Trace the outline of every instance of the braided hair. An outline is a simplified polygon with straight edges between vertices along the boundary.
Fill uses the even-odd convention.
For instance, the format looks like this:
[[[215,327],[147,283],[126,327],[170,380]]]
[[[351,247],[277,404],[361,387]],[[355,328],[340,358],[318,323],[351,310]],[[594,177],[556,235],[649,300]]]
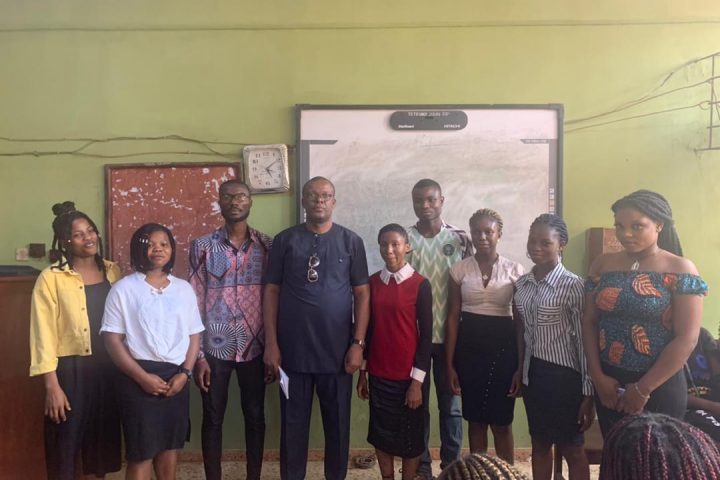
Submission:
[[[439,480],[528,480],[527,476],[518,471],[515,467],[511,465],[499,458],[485,454],[479,454],[473,453],[455,461],[446,467],[437,478]]]
[[[665,224],[660,232],[658,238],[658,246],[663,249],[679,256],[683,256],[682,250],[679,238],[675,227],[671,208],[667,200],[661,194],[647,190],[638,190],[618,200],[612,205],[611,210],[615,213],[624,208],[632,208],[641,212],[655,222]]]
[[[99,271],[105,272],[105,267],[103,259],[103,249],[99,231],[96,225],[88,215],[75,209],[75,204],[71,201],[53,204],[52,210],[56,217],[52,222],[53,238],[49,256],[51,262],[56,263],[50,268],[57,269],[63,269],[67,264],[72,270],[74,258],[72,250],[68,248],[72,235],[72,230],[73,222],[78,219],[85,219],[95,231],[98,235],[98,250],[95,256],[95,261]]]
[[[499,213],[494,210],[487,208],[483,208],[478,210],[470,217],[469,222],[470,225],[478,221],[482,218],[489,218],[495,221],[498,229],[498,233],[502,233],[503,225],[503,220]]]
[[[711,438],[700,430],[675,418],[661,414],[645,413],[640,415],[628,415],[616,424],[608,434],[603,449],[599,479],[604,480],[618,479],[631,480],[720,480],[720,453]]]
[[[558,215],[549,213],[545,213],[535,218],[530,227],[531,231],[535,227],[541,225],[545,225],[554,230],[558,233],[561,247],[567,245],[569,238],[567,226],[564,220]]]

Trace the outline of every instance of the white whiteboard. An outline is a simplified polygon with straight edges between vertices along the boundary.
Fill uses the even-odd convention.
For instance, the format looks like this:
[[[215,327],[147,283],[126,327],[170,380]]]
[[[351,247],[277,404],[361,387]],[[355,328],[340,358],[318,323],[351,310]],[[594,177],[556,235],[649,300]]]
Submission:
[[[298,219],[303,222],[304,215],[300,206],[301,186],[310,178],[323,175],[335,184],[337,202],[332,220],[360,234],[365,242],[370,272],[378,271],[383,265],[377,249],[377,231],[386,224],[394,222],[407,227],[416,222],[411,200],[411,188],[421,178],[431,178],[441,184],[445,200],[442,218],[447,222],[468,231],[468,219],[479,208],[493,208],[504,218],[504,232],[498,248],[499,253],[528,267],[532,265],[525,255],[529,225],[538,214],[549,212],[561,213],[562,105],[486,105],[316,106],[300,104],[297,108],[298,124]],[[467,115],[467,125],[461,130],[395,130],[390,125],[390,116],[396,111],[461,111]]]

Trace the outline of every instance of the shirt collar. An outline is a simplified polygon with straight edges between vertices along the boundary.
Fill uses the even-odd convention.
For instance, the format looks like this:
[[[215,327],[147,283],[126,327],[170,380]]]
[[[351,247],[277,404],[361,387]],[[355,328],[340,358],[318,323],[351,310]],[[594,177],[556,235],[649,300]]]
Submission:
[[[135,273],[137,278],[143,281],[145,281],[147,275],[145,272],[135,271],[133,272]],[[167,275],[167,279],[168,279],[171,284],[173,280],[173,278],[172,274],[168,273]]]
[[[66,258],[62,255],[61,259],[51,264],[50,269],[51,272],[62,273],[79,276],[81,275],[78,272],[70,268]],[[104,269],[104,274],[107,278],[107,276],[113,266],[113,262],[103,259]]]
[[[216,232],[217,237],[216,238],[229,244],[232,245],[228,238],[227,226],[223,226],[218,228]],[[249,240],[254,243],[260,243],[257,230],[256,230],[248,225]]]
[[[554,288],[563,275],[565,274],[566,270],[561,262],[560,261],[544,278],[539,281],[536,280],[532,271],[528,274],[528,280],[534,283],[538,283],[545,282]]]
[[[390,279],[393,277],[398,285],[412,276],[415,271],[412,266],[408,262],[403,267],[396,272],[392,273],[385,266],[380,272],[380,278],[385,285],[389,284]]]
[[[442,224],[441,225],[440,231],[447,229],[452,228],[449,224],[447,224],[442,218],[441,220]],[[418,222],[417,222],[410,227],[415,229],[419,231],[418,227],[417,226]]]

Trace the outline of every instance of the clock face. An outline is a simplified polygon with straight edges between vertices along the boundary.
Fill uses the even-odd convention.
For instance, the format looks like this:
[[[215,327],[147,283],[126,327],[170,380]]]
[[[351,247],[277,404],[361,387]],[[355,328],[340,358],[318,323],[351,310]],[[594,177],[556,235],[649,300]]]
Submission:
[[[245,161],[245,171],[246,181],[250,187],[255,192],[268,192],[287,191],[289,187],[286,146],[281,145],[279,146],[255,147],[245,147],[243,154]]]

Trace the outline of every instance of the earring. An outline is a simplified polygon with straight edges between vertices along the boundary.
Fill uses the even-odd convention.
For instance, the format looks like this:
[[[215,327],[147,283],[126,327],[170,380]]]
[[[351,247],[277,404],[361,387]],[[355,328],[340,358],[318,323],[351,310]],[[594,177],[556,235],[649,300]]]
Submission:
[[[526,252],[526,255],[529,260],[531,257],[529,253],[530,252]]]

